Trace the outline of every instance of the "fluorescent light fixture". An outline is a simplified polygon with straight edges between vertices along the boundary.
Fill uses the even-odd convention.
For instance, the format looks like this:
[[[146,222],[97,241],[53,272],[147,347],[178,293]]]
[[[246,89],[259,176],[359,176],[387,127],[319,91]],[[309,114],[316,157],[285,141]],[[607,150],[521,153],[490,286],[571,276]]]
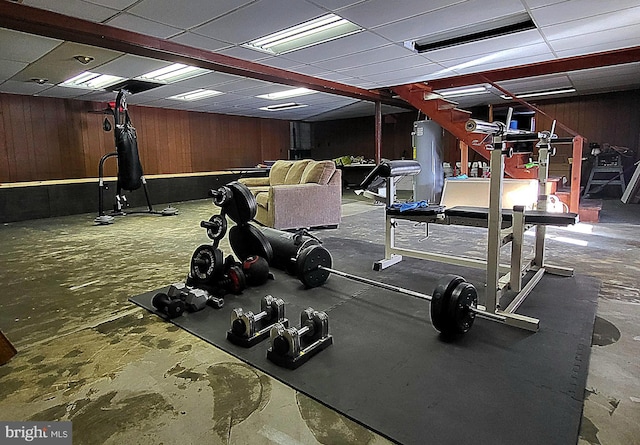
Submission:
[[[362,28],[355,24],[334,14],[328,14],[318,18],[263,37],[249,42],[242,46],[262,51],[272,54],[282,54],[299,49],[326,42],[335,39],[362,31]]]
[[[63,82],[60,85],[67,87],[82,88],[97,90],[99,90],[119,82],[125,78],[122,77],[88,72],[84,72]]]
[[[281,111],[293,109],[298,108],[306,107],[309,105],[295,103],[291,102],[293,103],[287,103],[262,107],[258,108],[261,110],[268,111]]]
[[[535,92],[519,94],[515,94],[515,98],[527,98],[544,96],[555,95],[559,94],[572,93],[576,91],[575,88],[569,88],[565,89],[553,90],[539,92]],[[501,95],[501,98],[508,100],[513,99],[513,97],[508,95]]]
[[[459,28],[425,37],[414,41],[405,41],[404,46],[418,53],[422,53],[438,49],[450,47],[516,33],[537,28],[529,14],[525,11],[520,13],[505,16],[467,26],[463,28]]]
[[[316,93],[316,91],[305,88],[295,88],[297,89],[286,90],[273,93],[270,93],[257,96],[255,97],[274,100],[276,100],[288,98]]]
[[[215,96],[219,95],[224,93],[219,91],[203,89],[197,89],[189,92],[168,97],[168,99],[171,99],[187,101],[193,101]]]
[[[139,76],[138,78],[166,83],[170,83],[179,81],[194,77],[211,71],[209,70],[177,63]]]
[[[459,97],[476,95],[489,93],[485,86],[478,86],[476,87],[463,88],[435,91],[440,95],[444,97]]]

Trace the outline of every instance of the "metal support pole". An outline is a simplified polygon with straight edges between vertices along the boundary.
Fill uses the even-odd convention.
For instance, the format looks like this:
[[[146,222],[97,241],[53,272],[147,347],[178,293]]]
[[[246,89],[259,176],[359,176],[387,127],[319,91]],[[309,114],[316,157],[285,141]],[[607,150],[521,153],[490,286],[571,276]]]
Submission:
[[[548,172],[549,150],[549,146],[540,146],[538,155],[539,165],[538,180],[539,184],[537,210],[542,211],[546,211],[547,207],[547,203],[546,184]],[[543,267],[544,265],[546,226],[542,225],[537,225],[536,227],[535,252],[533,264],[538,267]]]
[[[487,253],[486,301],[485,306],[489,312],[495,312],[498,306],[499,295],[500,261],[501,234],[502,216],[502,200],[504,165],[504,157],[501,150],[507,144],[498,137],[492,151],[490,160],[491,168],[490,186]]]
[[[376,164],[380,164],[382,158],[381,154],[382,138],[382,122],[381,101],[375,101],[375,160]]]
[[[522,269],[523,265],[522,258],[522,250],[524,238],[524,206],[515,206],[513,210],[512,227],[511,256],[511,264],[509,280],[510,290],[520,292],[522,285]]]

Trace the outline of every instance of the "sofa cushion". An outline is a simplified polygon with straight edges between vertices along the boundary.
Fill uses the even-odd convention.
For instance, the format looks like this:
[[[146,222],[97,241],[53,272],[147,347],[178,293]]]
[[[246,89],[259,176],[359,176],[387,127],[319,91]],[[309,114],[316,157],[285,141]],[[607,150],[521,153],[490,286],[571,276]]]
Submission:
[[[312,160],[300,160],[293,163],[287,174],[285,178],[284,184],[291,185],[295,184],[299,184],[306,167]]]
[[[316,183],[322,185],[326,185],[329,181],[336,169],[335,162],[328,160],[326,161],[310,161],[305,168],[300,181],[301,184],[306,183]]]
[[[285,183],[285,179],[289,170],[295,161],[281,160],[277,160],[272,166],[270,170],[269,177],[269,182],[271,186],[277,185],[281,185]]]

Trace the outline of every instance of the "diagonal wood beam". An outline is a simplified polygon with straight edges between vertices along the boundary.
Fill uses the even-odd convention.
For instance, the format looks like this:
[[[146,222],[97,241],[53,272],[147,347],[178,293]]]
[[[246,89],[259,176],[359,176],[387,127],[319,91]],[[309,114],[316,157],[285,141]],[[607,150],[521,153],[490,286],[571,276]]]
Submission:
[[[233,57],[126,30],[8,1],[0,1],[0,27],[72,42],[94,46],[175,63],[183,63],[219,72],[297,87],[305,87],[316,91],[407,108],[407,104],[401,100],[395,99],[387,92],[374,91],[318,78]]]
[[[466,86],[483,83],[489,81],[494,82],[533,77],[544,75],[588,69],[629,63],[640,62],[640,46],[565,58],[512,67],[456,76],[428,81],[427,83],[433,90]]]

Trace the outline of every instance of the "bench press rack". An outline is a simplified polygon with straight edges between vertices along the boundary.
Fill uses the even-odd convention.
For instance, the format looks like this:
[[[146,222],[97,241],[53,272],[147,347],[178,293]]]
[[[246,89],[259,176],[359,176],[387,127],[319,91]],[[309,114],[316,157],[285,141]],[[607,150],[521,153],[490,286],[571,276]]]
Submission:
[[[399,176],[418,174],[421,165],[414,161],[386,161],[378,166],[363,182],[372,181],[376,176],[384,177],[386,182],[385,239],[385,258],[374,263],[373,269],[379,271],[398,263],[404,256],[481,269],[486,268],[486,291],[484,305],[477,308],[493,314],[505,324],[532,331],[538,331],[540,320],[515,313],[545,273],[563,276],[573,276],[573,269],[545,264],[545,238],[547,225],[565,226],[577,223],[577,214],[546,212],[548,161],[552,150],[551,141],[554,136],[553,131],[538,133],[507,130],[504,124],[471,121],[466,124],[468,130],[492,135],[492,144],[486,146],[491,152],[490,162],[491,174],[489,188],[489,208],[479,207],[447,207],[435,205],[402,212],[391,207],[395,200],[395,179]],[[486,260],[468,258],[447,254],[433,253],[395,246],[395,232],[398,220],[408,220],[427,224],[427,232],[429,223],[483,227],[488,228],[487,253]],[[514,206],[513,211],[502,209],[504,157],[512,154],[511,143],[515,141],[533,144],[537,142],[539,171],[537,208],[531,211],[523,206]],[[525,231],[535,227],[534,257],[525,263],[522,253]],[[500,248],[511,242],[511,260],[509,265],[500,263]],[[517,293],[504,310],[500,306],[500,298],[507,290]],[[523,277],[530,272],[535,273],[523,286]]]

